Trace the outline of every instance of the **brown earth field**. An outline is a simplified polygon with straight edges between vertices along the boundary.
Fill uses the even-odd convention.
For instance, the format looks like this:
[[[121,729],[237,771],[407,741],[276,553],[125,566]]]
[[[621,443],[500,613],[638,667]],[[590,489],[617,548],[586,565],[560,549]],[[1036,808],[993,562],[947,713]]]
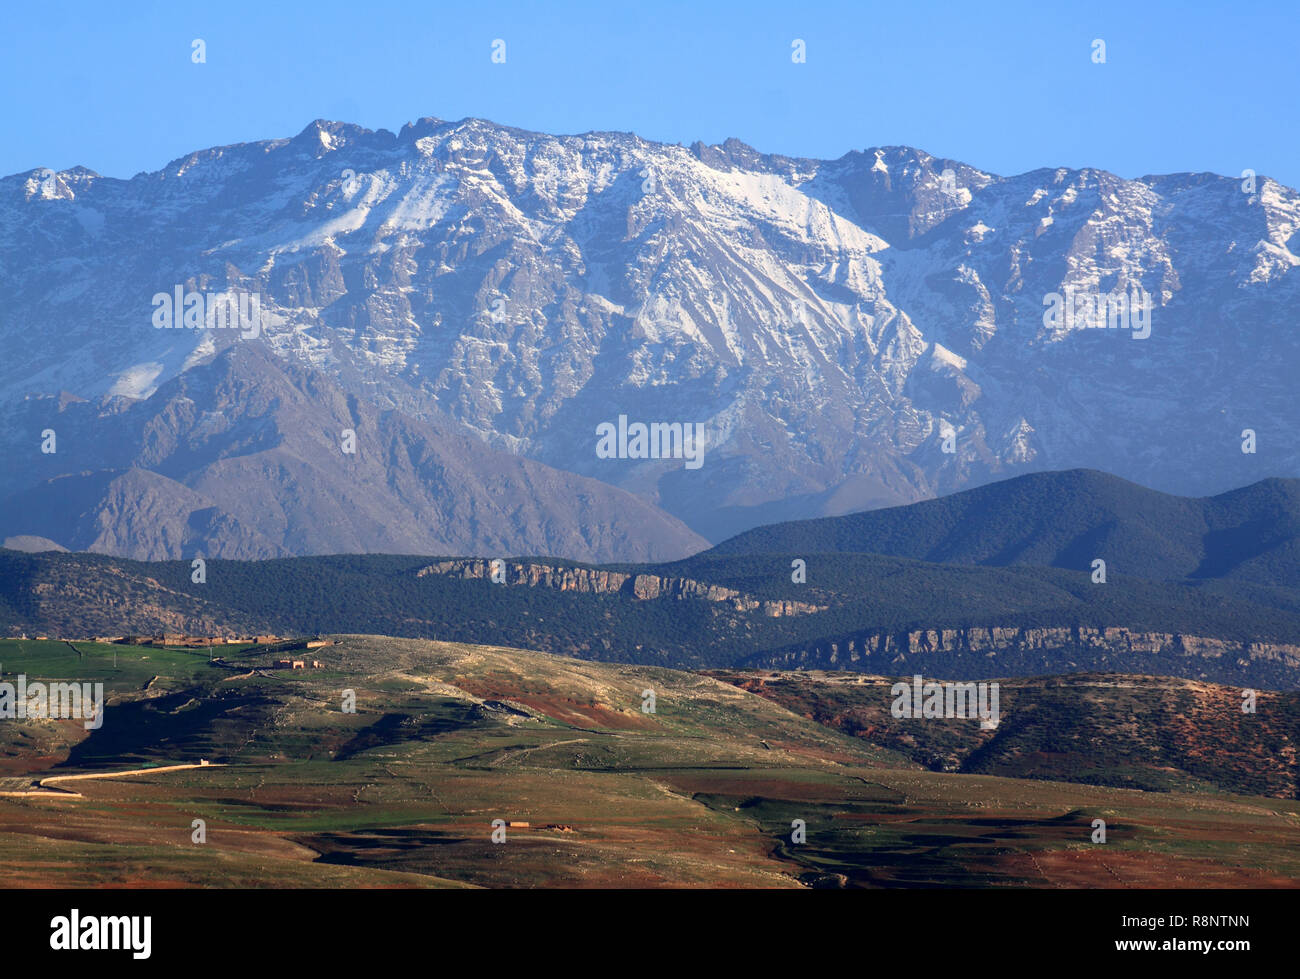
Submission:
[[[1240,713],[1241,691],[1148,677],[1091,676],[1005,682],[998,729],[981,733],[977,721],[916,721],[914,730],[893,727],[887,677],[850,685],[833,674],[705,674],[573,660],[530,651],[370,636],[343,636],[317,652],[323,670],[273,670],[274,651],[236,648],[209,662],[207,651],[0,640],[1,679],[102,681],[108,697],[103,727],[90,731],[78,720],[0,719],[0,792],[41,792],[0,796],[0,886],[9,887],[857,887],[1294,887],[1300,880],[1300,809],[1294,786],[1294,703],[1261,690],[1254,715]],[[50,775],[118,772],[198,762],[208,766],[37,786]],[[1096,820],[1105,820],[1105,842],[1094,842]]]

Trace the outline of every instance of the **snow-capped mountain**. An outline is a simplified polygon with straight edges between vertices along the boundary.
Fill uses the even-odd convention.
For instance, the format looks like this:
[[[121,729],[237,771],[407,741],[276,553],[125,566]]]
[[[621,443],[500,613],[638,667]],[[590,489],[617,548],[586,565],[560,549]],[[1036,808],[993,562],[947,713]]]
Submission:
[[[54,458],[33,458],[69,396],[95,403],[83,416],[153,418],[178,381],[232,347],[255,346],[308,379],[293,423],[334,425],[336,412],[310,391],[338,391],[368,412],[432,431],[475,434],[490,452],[511,454],[630,491],[713,540],[760,523],[909,501],[1029,470],[1092,467],[1178,494],[1208,494],[1272,475],[1300,475],[1292,375],[1300,360],[1299,194],[1268,179],[1185,174],[1126,180],[1099,170],[1045,169],[1005,178],[904,147],[871,148],[830,162],[765,155],[738,142],[684,148],[611,132],[557,137],[475,121],[422,120],[393,133],[317,121],[294,138],[208,149],[123,182],[84,170],[38,171],[0,179],[0,401],[8,466],[0,492],[34,494],[51,474],[154,466],[117,424],[106,445],[63,439]],[[194,293],[251,296],[257,329],[160,328],[175,297]],[[214,462],[240,458],[241,480],[277,485],[253,459],[266,445],[202,438],[203,450],[173,461],[166,478],[197,492]],[[636,456],[635,423],[702,424],[707,435],[702,465]],[[626,537],[567,555],[637,558],[666,525],[629,516]],[[284,551],[329,550],[329,528],[299,532],[242,525]],[[199,401],[192,413],[170,418],[182,440],[234,408]],[[569,546],[535,522],[506,549],[520,555]],[[1084,300],[1121,296],[1108,329],[1090,327]],[[621,420],[628,434],[613,457],[598,451],[597,427]],[[358,530],[334,549],[385,549]],[[7,503],[6,532],[59,536],[23,525]],[[113,523],[105,506],[82,501],[82,518]],[[672,546],[683,553],[700,542],[681,526]],[[131,535],[110,535],[112,548],[129,554]],[[306,503],[297,521],[320,518]]]

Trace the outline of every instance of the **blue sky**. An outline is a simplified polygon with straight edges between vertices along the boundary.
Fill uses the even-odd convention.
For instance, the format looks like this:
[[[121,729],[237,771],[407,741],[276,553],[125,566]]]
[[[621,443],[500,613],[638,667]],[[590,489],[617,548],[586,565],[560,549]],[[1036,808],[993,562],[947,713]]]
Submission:
[[[317,117],[393,130],[422,115],[453,119],[474,115],[517,127],[562,133],[620,129],[665,142],[717,142],[734,135],[763,151],[830,158],[871,145],[908,144],[1003,175],[1046,166],[1097,166],[1127,177],[1186,170],[1239,174],[1245,167],[1300,187],[1300,101],[1295,49],[1300,3],[928,3],[705,3],[496,3],[272,2],[180,3],[9,5],[0,34],[0,174],[81,164],[106,175],[128,177],[202,147],[293,135]],[[791,41],[806,41],[807,63],[791,63]],[[194,38],[206,41],[206,64],[190,61]],[[491,63],[491,44],[506,41],[506,64]],[[1092,63],[1092,41],[1106,41],[1106,64]]]

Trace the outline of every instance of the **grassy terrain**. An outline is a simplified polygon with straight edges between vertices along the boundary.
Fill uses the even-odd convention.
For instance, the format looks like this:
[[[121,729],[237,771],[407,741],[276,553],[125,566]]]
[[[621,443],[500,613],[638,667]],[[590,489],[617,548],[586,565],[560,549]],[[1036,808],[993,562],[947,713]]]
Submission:
[[[127,690],[156,676],[170,680],[189,680],[222,673],[210,665],[208,649],[142,647],[109,643],[0,639],[0,671],[7,675],[24,673],[33,679],[75,679],[87,682],[104,682],[108,691],[116,689]],[[247,649],[250,645],[213,646],[215,657],[237,655]]]
[[[346,635],[319,653],[323,671],[269,671],[273,653],[248,649],[224,667],[207,665],[205,653],[118,648],[119,663],[104,727],[88,733],[76,722],[0,721],[1,789],[29,788],[44,775],[210,760],[212,767],[73,783],[82,795],[0,796],[0,885],[7,886],[823,886],[1293,886],[1300,877],[1300,807],[1295,802],[1206,791],[1162,792],[930,771],[894,746],[849,734],[715,677],[657,668],[591,663],[520,650]],[[24,643],[14,662],[30,675],[84,677],[57,643]],[[530,824],[506,829],[506,842],[491,842],[494,818]],[[1108,843],[1090,843],[1092,819],[1107,819]],[[206,843],[192,842],[194,819],[206,821]],[[791,822],[805,821],[807,840],[791,842]],[[646,689],[655,692],[655,713],[641,710]],[[355,694],[356,713],[342,710],[348,690]]]

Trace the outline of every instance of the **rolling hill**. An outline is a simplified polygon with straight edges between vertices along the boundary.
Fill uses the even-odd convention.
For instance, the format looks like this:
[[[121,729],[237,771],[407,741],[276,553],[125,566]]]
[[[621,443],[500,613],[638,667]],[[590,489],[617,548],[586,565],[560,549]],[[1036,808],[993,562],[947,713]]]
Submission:
[[[107,694],[106,721],[91,732],[75,721],[9,720],[0,726],[0,885],[84,887],[964,887],[1293,886],[1300,877],[1300,809],[1281,781],[1295,765],[1255,755],[1294,730],[1294,697],[1262,700],[1256,729],[1239,722],[1192,731],[1158,715],[1188,693],[1204,705],[1187,723],[1215,718],[1211,704],[1234,698],[1237,691],[1123,677],[1017,685],[1002,726],[1024,725],[978,774],[931,770],[901,738],[849,731],[804,696],[789,708],[770,692],[696,673],[572,660],[527,650],[344,634],[319,652],[322,669],[275,670],[273,650],[235,648],[213,663],[204,652],[79,643],[0,641],[5,676],[103,681]],[[1097,784],[1053,780],[1081,775],[1095,720],[1133,708],[1145,725],[1120,726],[1091,766]],[[948,731],[955,752],[970,762],[969,737]],[[1265,795],[1238,795],[1253,771]],[[1147,754],[1173,730],[1185,743]],[[1109,826],[1105,844],[1092,841],[1096,818]],[[852,699],[865,709],[868,677]],[[1054,756],[1051,737],[1075,750]]]
[[[1150,791],[1228,791],[1290,799],[1300,798],[1300,772],[1295,751],[1300,739],[1300,693],[1258,693],[1253,714],[1242,711],[1242,689],[1177,679],[1119,674],[1078,674],[1067,677],[1002,678],[998,681],[1001,721],[994,730],[982,730],[976,722],[959,718],[910,719],[892,717],[890,688],[898,678],[849,673],[754,671],[712,671],[708,675],[728,681],[825,725],[901,753],[935,771],[1060,780]]]

